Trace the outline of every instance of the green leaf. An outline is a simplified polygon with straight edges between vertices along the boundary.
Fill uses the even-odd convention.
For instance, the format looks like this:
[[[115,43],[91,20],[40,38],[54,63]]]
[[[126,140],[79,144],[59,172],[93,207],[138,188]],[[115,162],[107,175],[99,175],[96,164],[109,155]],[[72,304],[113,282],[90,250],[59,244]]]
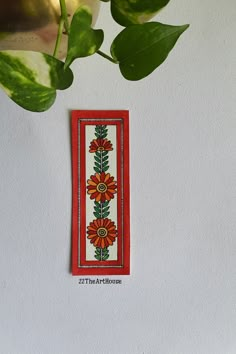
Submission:
[[[108,159],[107,161],[103,161],[102,164],[103,167],[107,166],[109,163]]]
[[[104,207],[102,210],[103,213],[107,212],[108,210],[109,212],[110,206],[107,207]]]
[[[167,5],[170,0],[111,0],[111,12],[113,17],[115,21],[121,25],[126,27],[133,24],[140,24],[146,22],[151,18],[161,9]]]
[[[101,159],[101,155],[102,155],[101,151],[96,151],[95,154],[99,159]]]
[[[85,57],[89,56],[95,53],[100,47],[102,43],[104,38],[104,34],[102,30],[95,30],[91,28],[92,22],[92,13],[90,7],[86,6],[80,6],[74,15],[71,24],[69,36],[68,41],[68,50],[67,57],[65,63],[65,68],[67,68],[76,58]]]
[[[114,40],[111,47],[111,53],[113,58],[119,62],[120,71],[125,78],[129,80],[139,80],[145,77],[154,71],[158,66],[162,64],[182,33],[190,26],[188,25],[178,26],[174,26],[163,24],[156,22],[151,22],[143,24],[130,26],[123,30]]]
[[[93,214],[96,218],[100,219],[101,218],[101,214],[96,212],[93,213]]]
[[[101,163],[101,159],[96,156],[94,156],[95,161],[98,161],[96,162]]]
[[[100,214],[101,210],[101,208],[96,206],[94,206],[95,213],[96,212]]]
[[[102,260],[104,260],[104,261],[108,259],[109,258],[109,254],[107,254],[103,256]]]
[[[94,166],[94,171],[98,173],[101,173],[101,170],[99,168],[95,167]]]
[[[101,128],[100,127],[102,126],[99,125],[97,126],[95,126],[95,131],[98,133],[100,133]]]
[[[107,166],[101,169],[103,170],[101,171],[106,172],[109,168],[109,166]]]
[[[110,201],[104,201],[106,202],[102,203],[103,208],[104,207],[108,206],[109,202]]]
[[[102,217],[105,218],[111,213],[107,212],[103,214]]]
[[[37,112],[47,111],[55,101],[56,95],[56,89],[67,89],[73,82],[73,72],[69,69],[64,70],[64,63],[51,56],[37,52],[27,51],[0,51],[0,85],[10,98],[16,103],[27,110]]]
[[[95,161],[95,166],[96,166],[101,169],[101,164]]]

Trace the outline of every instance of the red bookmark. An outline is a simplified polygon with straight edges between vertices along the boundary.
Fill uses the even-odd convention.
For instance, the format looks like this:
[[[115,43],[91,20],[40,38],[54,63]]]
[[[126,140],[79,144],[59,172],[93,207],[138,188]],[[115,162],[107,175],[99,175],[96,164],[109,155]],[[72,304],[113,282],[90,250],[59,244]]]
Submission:
[[[72,163],[73,183],[72,238],[72,275],[130,275],[130,224],[129,185],[129,111],[87,111],[77,110],[72,112]]]

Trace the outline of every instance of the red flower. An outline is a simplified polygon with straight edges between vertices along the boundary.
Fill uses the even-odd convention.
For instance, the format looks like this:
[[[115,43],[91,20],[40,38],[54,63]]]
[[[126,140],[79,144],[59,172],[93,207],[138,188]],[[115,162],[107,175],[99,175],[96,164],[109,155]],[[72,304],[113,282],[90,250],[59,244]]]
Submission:
[[[116,193],[117,186],[115,180],[114,182],[114,177],[111,177],[109,173],[102,172],[101,174],[96,173],[95,175],[90,176],[90,178],[87,182],[88,184],[87,189],[87,193],[90,194],[90,199],[94,199],[98,202],[101,201],[102,203],[106,201],[109,201],[114,198],[114,194]]]
[[[114,241],[117,236],[117,232],[116,227],[114,222],[107,218],[103,219],[101,219],[93,220],[87,228],[88,229],[87,234],[88,234],[87,238],[90,239],[90,243],[91,243],[96,247],[102,248],[103,249],[109,246],[113,245]]]
[[[90,143],[89,152],[94,153],[92,152],[101,151],[111,151],[113,150],[112,145],[110,141],[110,140],[99,138],[97,139],[95,139]]]

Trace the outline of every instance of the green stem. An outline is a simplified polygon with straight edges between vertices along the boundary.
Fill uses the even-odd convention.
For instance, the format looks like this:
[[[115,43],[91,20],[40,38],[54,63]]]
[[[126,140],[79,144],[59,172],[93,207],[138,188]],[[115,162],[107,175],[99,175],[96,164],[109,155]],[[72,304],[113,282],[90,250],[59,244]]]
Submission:
[[[118,64],[118,61],[115,60],[111,57],[99,50],[98,49],[97,54],[98,54],[108,60],[115,64]]]
[[[64,26],[64,20],[61,16],[60,20],[58,30],[56,42],[54,51],[53,55],[56,59],[57,56],[61,41],[62,37],[63,30]]]
[[[69,34],[69,29],[70,29],[68,18],[67,10],[65,0],[60,0],[61,13],[61,17],[62,17],[64,21],[64,25],[66,33]]]

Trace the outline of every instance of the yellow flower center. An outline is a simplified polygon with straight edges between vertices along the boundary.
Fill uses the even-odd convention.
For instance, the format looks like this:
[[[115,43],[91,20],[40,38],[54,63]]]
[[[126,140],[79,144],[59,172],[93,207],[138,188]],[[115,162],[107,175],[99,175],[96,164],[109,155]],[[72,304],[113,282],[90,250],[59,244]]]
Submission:
[[[101,146],[97,148],[97,151],[104,151],[104,147],[102,146]]]
[[[105,193],[107,190],[107,185],[105,183],[101,182],[97,185],[97,191],[100,193]]]
[[[107,236],[108,232],[106,228],[102,227],[100,227],[99,229],[98,227],[97,234],[98,236],[103,238]]]

